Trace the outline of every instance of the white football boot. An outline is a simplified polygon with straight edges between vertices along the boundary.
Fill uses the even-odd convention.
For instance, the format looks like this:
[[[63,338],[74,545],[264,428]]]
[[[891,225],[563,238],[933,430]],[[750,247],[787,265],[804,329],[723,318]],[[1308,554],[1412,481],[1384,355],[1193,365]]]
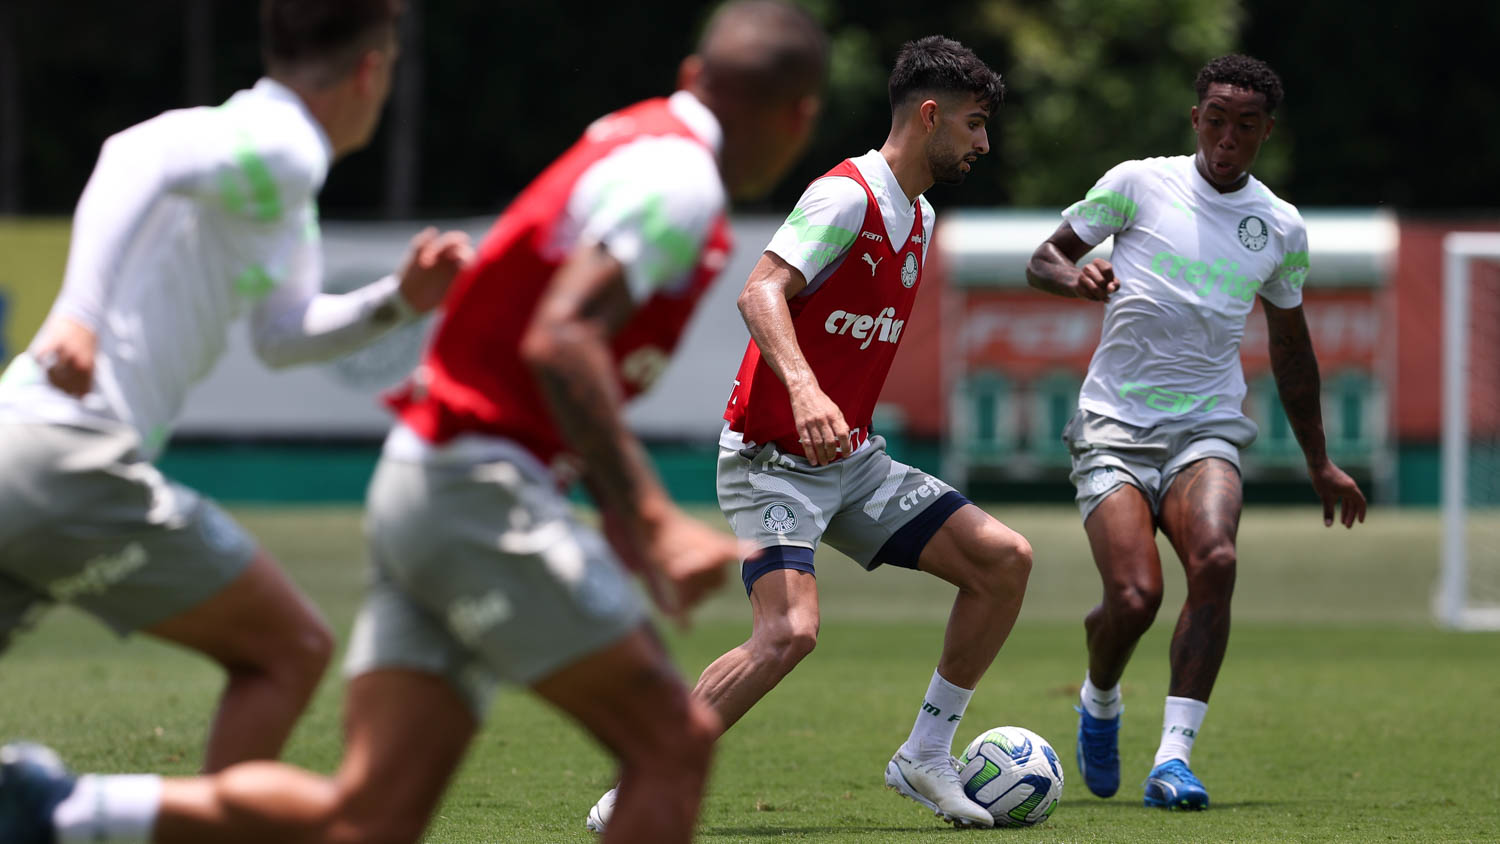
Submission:
[[[617,796],[616,789],[612,788],[604,794],[590,810],[586,822],[586,827],[596,833],[603,834],[612,815]]]
[[[994,827],[994,819],[988,810],[965,796],[958,774],[957,760],[946,754],[918,760],[905,755],[904,748],[898,750],[886,767],[885,780],[887,786],[934,811],[937,815],[959,827]]]

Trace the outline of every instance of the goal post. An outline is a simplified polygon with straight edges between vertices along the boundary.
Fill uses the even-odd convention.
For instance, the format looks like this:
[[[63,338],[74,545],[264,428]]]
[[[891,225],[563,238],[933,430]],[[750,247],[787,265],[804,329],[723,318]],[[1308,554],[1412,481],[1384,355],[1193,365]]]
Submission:
[[[1443,241],[1443,315],[1441,477],[1442,536],[1440,574],[1433,601],[1435,618],[1443,627],[1464,630],[1500,630],[1500,378],[1500,297],[1500,273],[1475,273],[1475,266],[1481,262],[1500,263],[1500,233],[1451,233]],[[1483,290],[1474,289],[1483,279]]]

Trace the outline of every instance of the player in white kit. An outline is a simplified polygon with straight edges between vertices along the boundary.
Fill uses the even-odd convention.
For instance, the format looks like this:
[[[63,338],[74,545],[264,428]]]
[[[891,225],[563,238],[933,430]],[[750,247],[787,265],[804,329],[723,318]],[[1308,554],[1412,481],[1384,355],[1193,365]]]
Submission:
[[[1321,418],[1319,376],[1300,295],[1309,271],[1307,232],[1297,211],[1247,172],[1272,129],[1283,86],[1274,71],[1258,60],[1233,54],[1208,63],[1196,77],[1197,102],[1189,115],[1198,140],[1196,155],[1126,161],[1107,172],[1081,201],[1064,211],[1065,222],[1034,253],[1026,269],[1030,285],[1050,293],[1106,303],[1103,333],[1082,388],[1078,411],[1062,434],[1073,456],[1072,481],[1103,587],[1103,600],[1085,617],[1089,668],[1081,691],[1078,764],[1092,793],[1111,797],[1119,787],[1120,679],[1138,639],[1150,627],[1162,598],[1162,576],[1154,532],[1164,532],[1185,568],[1188,593],[1171,642],[1171,673],[1161,743],[1144,789],[1147,806],[1199,809],[1209,806],[1206,790],[1187,765],[1226,649],[1237,558],[1235,543],[1242,501],[1238,453],[1256,437],[1257,427],[1240,412],[1245,386],[1238,357],[1245,321],[1258,295],[1266,313],[1274,378],[1329,526],[1337,509],[1346,528],[1365,517],[1365,500],[1357,484],[1327,457]],[[1075,266],[1097,243],[1114,236],[1112,258]]]
[[[213,369],[235,318],[248,311],[255,350],[271,367],[328,359],[363,346],[438,303],[470,250],[462,233],[421,233],[398,273],[343,295],[324,295],[316,198],[332,161],[367,144],[379,119],[396,57],[397,0],[268,0],[262,10],[267,76],[219,106],[169,111],[108,138],[77,207],[64,286],[42,331],[0,378],[0,650],[47,605],[65,601],[92,613],[122,635],[137,630],[198,651],[224,666],[229,680],[209,736],[204,767],[212,771],[243,760],[275,757],[327,665],[334,641],[323,620],[262,549],[214,503],[166,479],[154,466],[190,388]]]

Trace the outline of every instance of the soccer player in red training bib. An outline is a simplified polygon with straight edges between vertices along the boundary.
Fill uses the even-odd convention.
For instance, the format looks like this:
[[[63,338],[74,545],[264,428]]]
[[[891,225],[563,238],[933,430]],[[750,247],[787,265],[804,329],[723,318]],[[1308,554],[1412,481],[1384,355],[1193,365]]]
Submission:
[[[935,182],[958,184],[988,147],[986,124],[1002,100],[1002,79],[964,46],[943,37],[927,37],[902,46],[889,82],[893,127],[882,149],[843,162],[810,185],[755,267],[738,301],[752,336],[728,406],[718,468],[718,499],[736,534],[757,549],[741,569],[754,614],[751,638],[707,667],[693,694],[710,704],[727,727],[738,720],[814,648],[819,622],[813,551],[823,539],[867,568],[888,564],[935,574],[959,587],[939,661],[909,737],[891,758],[886,783],[957,824],[992,827],[991,813],[963,795],[950,746],[973,689],[996,655],[1020,611],[1032,552],[1025,539],[980,510],[944,482],[888,457],[882,439],[869,431],[870,417],[919,289],[934,213],[921,194]],[[606,794],[590,817],[606,816],[611,795]]]
[[[1302,289],[1309,272],[1307,232],[1300,214],[1249,173],[1261,144],[1269,138],[1283,88],[1275,71],[1257,59],[1230,54],[1200,69],[1190,119],[1198,140],[1196,154],[1125,161],[1104,174],[1082,200],[1065,210],[1063,223],[1034,253],[1026,269],[1030,285],[1052,294],[1104,303],[1104,329],[1081,391],[1078,411],[1062,432],[1072,454],[1076,498],[1103,586],[1103,599],[1085,618],[1088,666],[1080,694],[1077,761],[1088,789],[1099,797],[1111,797],[1121,784],[1117,739],[1123,709],[1119,682],[1137,642],[1154,620],[1164,589],[1155,531],[1164,532],[1183,564],[1188,592],[1170,644],[1170,681],[1159,748],[1144,787],[1144,805],[1172,809],[1207,809],[1210,797],[1188,765],[1226,649],[1237,560],[1236,537],[1242,502],[1238,452],[1257,436],[1257,426],[1240,411],[1245,388],[1238,351],[1247,318],[1257,297],[1265,310],[1273,371],[1282,403],[1302,450],[1328,526],[1338,505],[1346,528],[1365,518],[1366,502],[1357,484],[1327,457],[1322,426],[1318,368],[1302,307]],[[1075,266],[1095,245],[1113,237],[1112,258]]]
[[[671,503],[622,419],[622,399],[648,386],[671,352],[697,300],[727,258],[726,194],[749,197],[770,188],[800,152],[814,123],[827,61],[826,37],[803,11],[774,0],[741,0],[719,10],[679,74],[681,91],[603,117],[513,202],[450,291],[444,323],[410,385],[392,401],[400,415],[370,486],[368,529],[373,566],[370,589],[348,646],[347,752],[334,779],[271,763],[236,766],[208,778],[85,777],[74,783],[42,748],[11,745],[0,755],[0,840],[17,844],[58,841],[255,842],[408,842],[418,840],[501,681],[528,687],[590,730],[622,763],[619,805],[607,841],[689,842],[720,721],[706,702],[691,697],[653,633],[621,560],[645,575],[663,611],[679,617],[724,577],[724,566],[742,556],[738,541],[687,517]],[[579,467],[604,516],[608,540],[577,522],[559,490],[562,466]]]

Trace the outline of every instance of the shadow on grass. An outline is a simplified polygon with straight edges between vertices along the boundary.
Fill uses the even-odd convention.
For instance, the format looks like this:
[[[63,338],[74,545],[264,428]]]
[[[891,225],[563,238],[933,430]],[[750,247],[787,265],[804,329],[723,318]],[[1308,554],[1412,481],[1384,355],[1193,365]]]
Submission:
[[[789,825],[757,827],[700,827],[696,837],[700,840],[711,840],[717,838],[759,838],[788,837],[802,835],[835,835],[846,836],[857,833],[872,834],[966,834],[967,831],[944,826],[920,825],[797,825]]]
[[[1091,800],[1083,802],[1067,803],[1059,806],[1059,812],[1065,811],[1069,813],[1084,811],[1123,811],[1127,810],[1166,815],[1197,815],[1210,814],[1220,810],[1251,808],[1286,807],[1296,805],[1301,801],[1261,800],[1249,800],[1230,802],[1212,802],[1209,809],[1200,811],[1192,810],[1175,810],[1144,806],[1140,801],[1104,800]]]

